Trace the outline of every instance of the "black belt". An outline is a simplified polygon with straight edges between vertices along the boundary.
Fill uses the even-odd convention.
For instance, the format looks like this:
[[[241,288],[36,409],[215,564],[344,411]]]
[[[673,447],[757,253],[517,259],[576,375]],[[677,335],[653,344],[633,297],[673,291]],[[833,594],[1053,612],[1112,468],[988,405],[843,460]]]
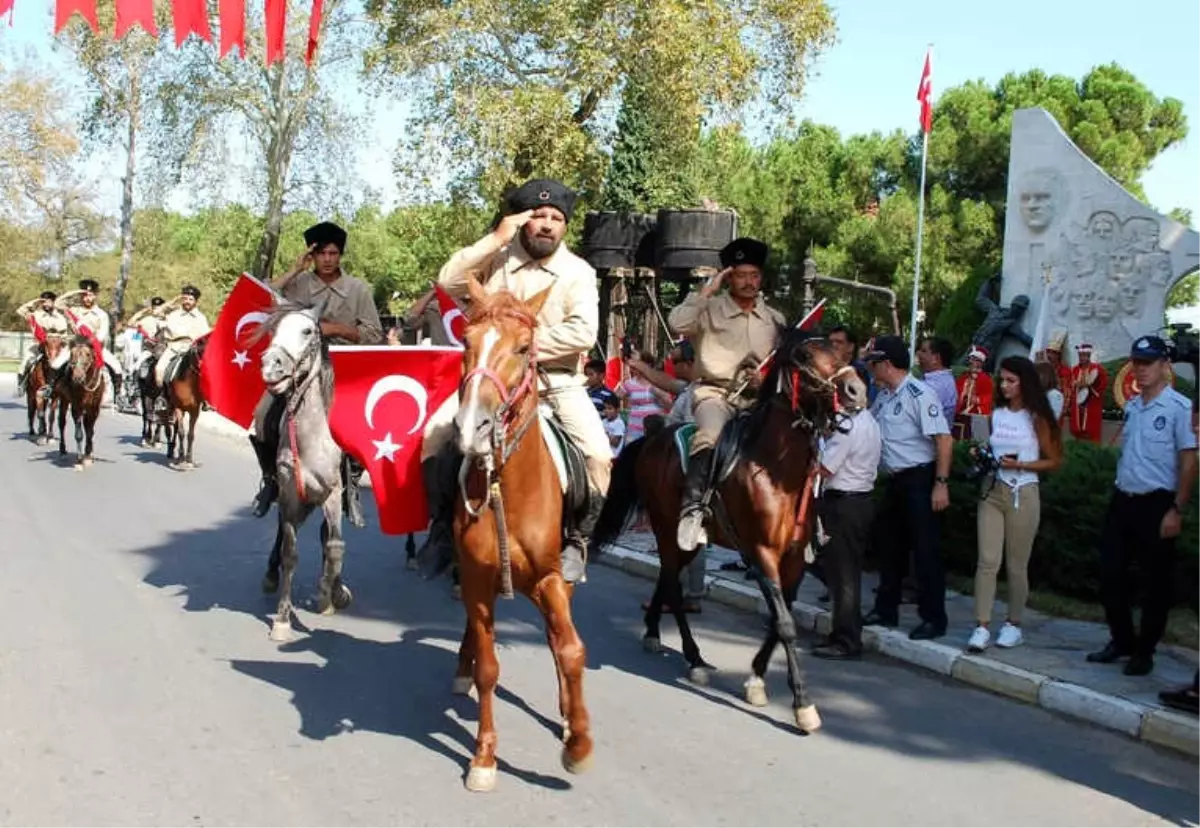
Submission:
[[[898,478],[907,476],[922,472],[927,472],[932,471],[936,461],[930,461],[930,462],[897,470],[886,472],[886,476],[892,478]]]
[[[848,491],[833,489],[824,489],[821,494],[822,498],[834,499],[845,498],[867,498],[872,496],[873,492],[869,491],[862,492],[856,491]]]

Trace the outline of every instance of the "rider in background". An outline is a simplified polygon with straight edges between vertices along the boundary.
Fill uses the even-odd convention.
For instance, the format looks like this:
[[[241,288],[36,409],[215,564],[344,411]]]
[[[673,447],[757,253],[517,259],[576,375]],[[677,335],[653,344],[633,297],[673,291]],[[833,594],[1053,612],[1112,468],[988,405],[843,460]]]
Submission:
[[[157,333],[164,350],[157,360],[155,368],[155,380],[158,388],[165,388],[167,383],[174,378],[180,360],[190,349],[196,340],[209,332],[211,328],[203,312],[196,306],[201,292],[192,285],[183,286],[179,296],[155,310],[154,315],[162,319]]]
[[[163,323],[161,317],[156,314],[165,303],[164,299],[158,295],[150,300],[149,305],[133,314],[126,322],[126,327],[137,331],[142,336],[142,349],[134,366],[134,374],[140,374],[147,363],[153,363],[161,354],[163,349],[159,334]],[[153,370],[153,364],[145,371]]]
[[[42,291],[39,297],[28,301],[17,308],[17,314],[26,320],[35,332],[39,329],[46,335],[53,335],[65,338],[69,332],[68,319],[62,311],[55,307],[56,294],[52,291]],[[36,360],[44,354],[40,337],[28,348],[20,369],[17,380],[17,396],[23,393],[28,373]],[[61,367],[69,358],[69,351],[64,348],[59,353],[55,361],[50,367],[56,369]]]

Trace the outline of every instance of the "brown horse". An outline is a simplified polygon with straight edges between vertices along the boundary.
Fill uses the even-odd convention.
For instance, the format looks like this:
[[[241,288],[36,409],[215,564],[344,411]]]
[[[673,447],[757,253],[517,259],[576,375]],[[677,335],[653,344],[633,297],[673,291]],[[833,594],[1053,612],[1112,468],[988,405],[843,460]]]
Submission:
[[[29,430],[30,436],[39,445],[46,445],[53,436],[54,417],[58,407],[58,398],[53,392],[59,371],[50,367],[65,346],[65,339],[61,336],[49,334],[41,347],[41,353],[31,366],[25,381]]]
[[[167,383],[163,393],[170,411],[166,427],[167,455],[168,460],[176,469],[185,470],[194,468],[193,455],[194,439],[197,421],[204,401],[200,383],[201,363],[207,338],[200,338],[181,357],[173,379]],[[186,435],[181,431],[185,415],[188,421]]]
[[[710,502],[709,536],[717,544],[739,550],[756,577],[773,622],[752,664],[753,672],[745,684],[747,703],[761,707],[768,702],[763,678],[777,643],[784,642],[796,725],[806,733],[820,728],[820,716],[808,697],[794,644],[796,633],[790,607],[804,573],[804,550],[813,532],[812,486],[817,466],[816,441],[836,421],[837,358],[823,340],[793,329],[784,332],[775,360],[752,407],[734,418],[723,431],[712,467],[717,478]],[[660,649],[659,624],[664,604],[669,607],[680,629],[683,651],[693,683],[706,684],[711,667],[703,660],[684,613],[680,574],[698,552],[682,552],[675,541],[685,478],[676,434],[692,426],[673,426],[625,447],[615,462],[608,497],[592,538],[598,546],[610,545],[618,538],[639,504],[643,504],[656,537],[661,564],[657,584],[645,616],[644,646],[652,652]]]
[[[94,445],[94,426],[99,414],[106,387],[106,367],[102,359],[98,358],[91,341],[84,336],[75,336],[70,345],[70,361],[68,369],[59,377],[55,387],[59,400],[58,423],[60,438],[59,453],[65,457],[67,453],[65,439],[65,423],[69,407],[74,426],[77,455],[76,470],[92,465]]]
[[[473,682],[479,693],[479,721],[476,747],[465,784],[472,791],[489,791],[496,785],[496,732],[493,716],[494,694],[499,672],[494,639],[494,606],[498,593],[512,598],[514,588],[529,598],[542,614],[558,674],[564,745],[561,761],[568,772],[579,773],[589,766],[593,745],[581,681],[587,653],[572,621],[570,603],[572,589],[561,577],[564,506],[558,475],[540,432],[537,356],[534,335],[536,317],[550,290],[546,290],[524,303],[505,291],[487,296],[472,276],[468,284],[473,303],[466,331],[459,414],[456,420],[459,444],[465,456],[460,477],[461,498],[456,502],[453,533],[458,548],[462,598],[467,617],[454,684],[455,693],[468,694]]]

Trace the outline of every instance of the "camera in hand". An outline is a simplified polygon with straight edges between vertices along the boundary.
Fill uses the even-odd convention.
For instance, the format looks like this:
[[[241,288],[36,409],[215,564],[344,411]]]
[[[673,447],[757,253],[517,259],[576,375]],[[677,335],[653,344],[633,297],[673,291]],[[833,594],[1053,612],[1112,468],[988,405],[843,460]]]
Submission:
[[[1000,461],[988,443],[974,443],[970,449],[971,464],[963,475],[968,482],[974,482],[982,486],[990,476],[994,476],[1000,467]]]

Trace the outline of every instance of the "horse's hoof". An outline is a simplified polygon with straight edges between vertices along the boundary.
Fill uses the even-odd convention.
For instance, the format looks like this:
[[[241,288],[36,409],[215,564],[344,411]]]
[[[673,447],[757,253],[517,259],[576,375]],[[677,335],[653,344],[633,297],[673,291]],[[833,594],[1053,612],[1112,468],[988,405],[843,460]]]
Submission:
[[[82,462],[83,466],[88,467],[92,466],[95,460],[91,457],[85,457]]]
[[[562,736],[562,741],[564,745],[570,740],[571,732],[569,724],[565,719],[561,724]]]
[[[578,760],[574,760],[570,757],[568,749],[564,747],[561,757],[563,768],[570,773],[575,774],[580,774],[584,773],[590,769],[592,762],[592,754],[590,753]]]
[[[808,706],[795,709],[795,718],[797,726],[802,732],[808,734],[816,731],[821,727],[822,721],[815,705],[810,704]]]
[[[474,792],[489,792],[495,789],[497,780],[497,770],[495,766],[489,768],[479,767],[472,765],[469,770],[465,783],[467,789]]]
[[[661,651],[661,642],[659,638],[650,636],[646,636],[642,640],[643,649],[649,653],[657,653]]]
[[[768,701],[765,684],[762,678],[754,675],[748,678],[744,684],[745,699],[748,704],[757,707],[762,707],[767,705]]]
[[[343,583],[337,583],[332,591],[331,599],[333,608],[337,610],[344,610],[352,603],[353,597],[351,590]]]
[[[39,437],[36,442],[40,446],[44,446],[49,443],[49,439],[44,437]]]
[[[145,448],[152,448],[152,444],[148,442],[144,439],[142,439],[139,444],[140,447]]]
[[[688,672],[688,681],[697,686],[706,687],[710,684],[711,672],[711,668],[704,666],[692,666]]]
[[[74,469],[77,471],[81,471],[85,468],[82,462],[78,462],[74,465]]]
[[[419,566],[416,556],[411,556],[407,558],[405,566],[406,570],[410,571],[414,571],[418,570]]]
[[[472,677],[468,676],[455,676],[452,682],[452,692],[454,695],[469,696],[474,686]]]
[[[289,642],[292,637],[292,628],[289,622],[277,622],[273,622],[269,636],[270,640],[278,642]]]
[[[267,573],[263,578],[261,584],[262,591],[267,594],[273,594],[279,589],[279,575],[276,573]]]
[[[457,584],[453,584],[450,591],[450,596],[453,600],[458,601],[462,601],[462,590],[461,585]]]
[[[325,601],[323,600],[318,602],[317,609],[318,614],[322,616],[331,616],[335,614],[336,608],[331,601]]]

